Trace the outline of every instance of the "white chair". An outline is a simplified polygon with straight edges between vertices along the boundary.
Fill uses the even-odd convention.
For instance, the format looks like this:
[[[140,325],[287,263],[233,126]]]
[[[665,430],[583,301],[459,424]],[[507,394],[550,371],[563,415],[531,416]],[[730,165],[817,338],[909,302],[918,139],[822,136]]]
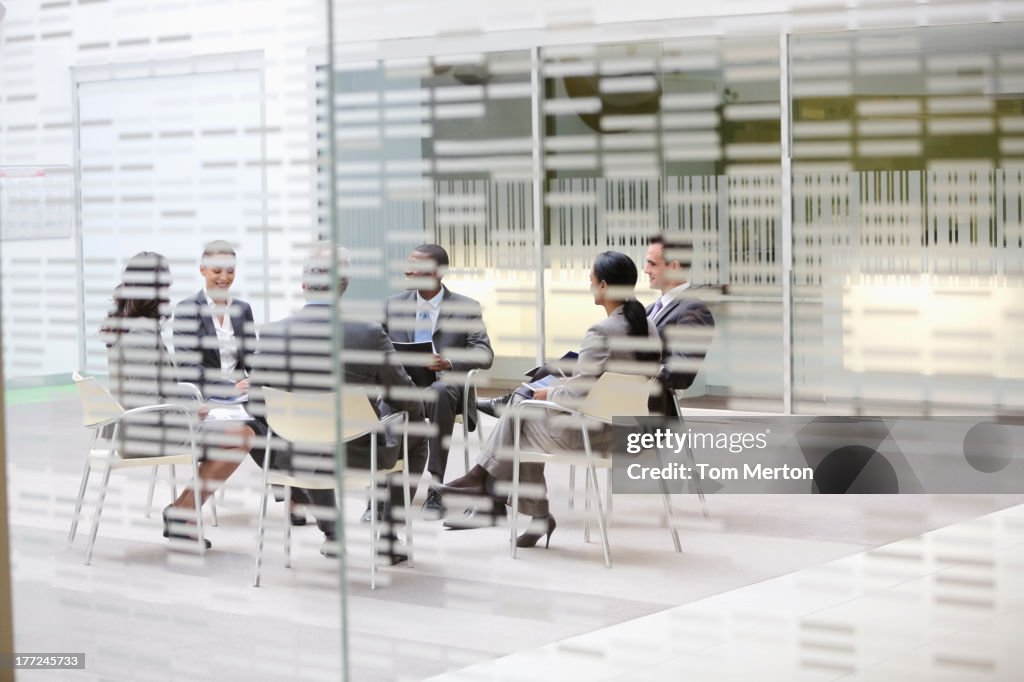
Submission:
[[[707,520],[711,519],[706,500],[700,475],[694,478],[703,516]],[[682,416],[683,415],[682,406],[679,399],[679,392],[671,389],[664,389],[669,391],[681,426],[685,428],[685,423]],[[697,469],[694,456],[688,440],[685,445],[686,454],[689,460],[691,471],[697,471]]]
[[[85,557],[85,565],[90,564],[110,477],[112,471],[126,468],[172,466],[177,464],[188,465],[192,468],[199,552],[205,554],[198,465],[198,454],[195,437],[195,414],[185,406],[172,404],[158,404],[126,410],[94,377],[83,377],[76,372],[72,375],[81,401],[83,414],[83,425],[92,429],[93,433],[85,463],[68,539],[68,545],[74,541],[91,470],[95,468],[103,468],[103,478]],[[123,458],[117,449],[117,441],[124,419],[129,416],[155,412],[181,413],[188,430],[187,452],[182,454]],[[108,426],[112,428],[108,447],[96,447],[103,428]]]
[[[293,473],[270,470],[271,446],[274,435],[292,443],[324,446],[349,441],[382,430],[391,423],[401,423],[403,427],[403,444],[402,459],[389,469],[377,472],[377,437],[371,438],[370,470],[348,469],[344,476],[346,480],[369,480],[371,508],[376,508],[376,483],[378,474],[385,475],[401,471],[403,479],[406,545],[409,566],[413,567],[413,544],[410,481],[408,467],[408,444],[407,413],[399,412],[380,419],[363,391],[342,391],[340,405],[337,392],[290,392],[264,387],[264,394],[268,432],[263,464],[263,486],[258,527],[257,550],[253,586],[260,587],[267,501],[271,485],[284,485],[286,497],[285,504],[284,567],[290,567],[290,508],[291,488],[320,489],[334,489],[337,495],[337,480],[335,474]],[[370,514],[371,589],[376,589],[377,514]]]
[[[151,476],[148,490],[145,517],[150,518],[152,509],[152,505],[158,474],[159,466],[154,466]],[[203,403],[202,395],[198,387],[191,383],[180,381],[177,385],[185,392],[189,393],[193,401],[197,406]],[[168,468],[172,502],[177,499],[176,476],[175,466],[171,464]],[[211,513],[211,525],[217,527],[219,523],[216,504],[216,494],[210,497],[209,502]],[[220,493],[222,502],[226,486],[222,483],[216,493]]]
[[[594,384],[579,409],[573,409],[550,401],[524,400],[514,407],[514,441],[511,525],[511,554],[514,559],[517,555],[516,537],[518,533],[519,468],[521,463],[557,463],[585,466],[587,475],[586,498],[586,510],[590,508],[590,491],[593,490],[606,567],[611,567],[611,555],[607,532],[607,521],[598,484],[596,470],[600,468],[610,469],[612,462],[610,457],[596,455],[592,450],[587,425],[599,424],[612,425],[614,416],[648,416],[648,401],[653,384],[647,377],[605,372]],[[579,422],[584,449],[584,454],[522,452],[520,441],[523,412],[530,408],[544,408],[568,414]],[[669,527],[676,553],[682,551],[677,531],[673,522],[671,506],[666,487],[662,486],[662,497],[669,520]],[[589,541],[589,517],[584,526],[585,541]]]
[[[469,440],[468,417],[469,411],[471,407],[475,413],[476,411],[475,401],[471,406],[470,396],[470,392],[473,387],[476,374],[481,370],[477,369],[470,369],[467,375],[464,387],[463,408],[463,413],[456,416],[456,423],[462,423],[465,472],[468,472],[470,468],[469,457]],[[476,419],[476,430],[479,440],[481,450],[484,444],[482,424],[478,413]]]

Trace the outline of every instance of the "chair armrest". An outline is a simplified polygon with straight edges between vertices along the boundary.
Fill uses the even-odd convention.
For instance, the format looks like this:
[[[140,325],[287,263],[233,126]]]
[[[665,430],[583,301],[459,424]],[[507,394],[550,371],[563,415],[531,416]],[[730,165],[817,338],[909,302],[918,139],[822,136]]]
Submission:
[[[540,407],[549,409],[553,409],[570,414],[580,414],[577,410],[551,401],[541,400],[527,399],[512,407],[513,410],[520,410],[529,407]]]
[[[121,419],[130,415],[139,414],[162,411],[180,411],[188,416],[192,417],[196,413],[182,405],[166,403],[144,406],[127,410],[121,415]]]
[[[118,421],[124,420],[124,418],[132,415],[159,412],[181,412],[186,416],[188,429],[191,438],[194,438],[194,434],[198,424],[196,413],[183,405],[164,403],[139,407],[127,410],[120,416]]]
[[[178,382],[178,386],[183,388],[191,392],[194,399],[200,403],[204,402],[202,394],[200,390],[194,383],[188,382]]]

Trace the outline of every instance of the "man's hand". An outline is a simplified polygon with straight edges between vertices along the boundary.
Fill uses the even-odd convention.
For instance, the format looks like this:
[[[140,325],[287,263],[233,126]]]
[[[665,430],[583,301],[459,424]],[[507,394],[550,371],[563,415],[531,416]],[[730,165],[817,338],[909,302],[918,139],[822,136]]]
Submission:
[[[452,365],[450,361],[442,357],[436,353],[434,353],[431,363],[427,367],[429,370],[437,372],[446,371],[452,369]]]
[[[539,388],[534,391],[532,399],[537,400],[546,400],[548,395],[548,388]]]
[[[250,378],[244,378],[236,383],[235,387],[239,392],[243,393],[247,393],[249,389],[250,385]]]
[[[198,414],[200,421],[205,421],[209,413],[210,409],[205,403],[201,403],[198,408]]]

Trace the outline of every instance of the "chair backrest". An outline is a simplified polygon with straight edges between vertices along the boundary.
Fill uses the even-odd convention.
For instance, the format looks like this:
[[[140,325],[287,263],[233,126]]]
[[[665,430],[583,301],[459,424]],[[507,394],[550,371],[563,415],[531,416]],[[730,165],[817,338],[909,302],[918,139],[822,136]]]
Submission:
[[[610,423],[614,416],[649,416],[648,402],[653,385],[652,380],[645,376],[606,372],[598,378],[578,410],[587,415]]]
[[[93,427],[116,419],[124,414],[125,410],[111,394],[93,377],[84,377],[75,371],[72,376],[76,386],[82,407],[82,421],[84,426]]]
[[[335,392],[291,392],[265,387],[263,391],[265,401],[267,423],[277,435],[289,441],[312,444],[317,443],[324,444],[350,440],[373,431],[379,425],[379,419],[365,393],[360,391],[343,391],[341,403],[341,428],[339,433],[339,415]]]

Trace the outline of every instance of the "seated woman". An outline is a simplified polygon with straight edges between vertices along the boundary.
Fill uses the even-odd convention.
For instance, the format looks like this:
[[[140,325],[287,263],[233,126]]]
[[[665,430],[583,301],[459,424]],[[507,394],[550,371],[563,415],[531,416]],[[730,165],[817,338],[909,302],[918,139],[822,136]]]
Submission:
[[[194,392],[188,386],[179,384],[177,369],[161,335],[161,329],[169,314],[169,290],[171,279],[167,259],[155,252],[141,252],[130,259],[124,271],[122,282],[115,290],[112,309],[100,332],[107,347],[111,393],[125,409],[165,403],[178,403],[198,409],[200,424],[197,440],[204,450],[198,474],[202,482],[200,505],[212,494],[216,484],[226,480],[248,452],[254,429],[246,422],[205,422],[209,409],[200,402],[196,408]],[[188,439],[188,424],[182,414],[165,411],[135,415],[123,421],[118,436],[118,452],[125,458],[178,454]],[[195,517],[194,489],[190,484],[163,513],[164,537],[182,537],[195,540],[195,535],[183,533],[171,527],[175,521]]]
[[[610,362],[618,364],[635,362],[634,371],[651,377],[657,373],[660,356],[660,342],[655,325],[647,319],[644,307],[632,295],[639,275],[634,262],[625,254],[609,251],[597,255],[590,276],[590,286],[595,304],[605,308],[608,317],[587,329],[571,378],[533,392],[532,399],[547,400],[572,407],[579,405]],[[506,455],[514,445],[514,415],[510,409],[502,413],[497,426],[481,453],[476,465],[462,477],[437,488],[443,493],[490,495],[505,500],[497,491],[506,489],[513,476],[513,463]],[[543,463],[521,463],[520,482],[542,490],[541,496],[519,496],[519,512],[533,517],[531,528],[517,539],[517,547],[533,547],[543,535],[548,543],[556,525],[555,519],[549,512]],[[580,452],[583,448],[579,424],[558,423],[554,420],[522,419],[520,443],[524,450],[548,452]],[[603,450],[612,444],[611,426],[590,433],[591,446],[596,450]],[[510,399],[513,406],[525,399],[518,391]],[[625,337],[645,337],[648,343],[629,340]],[[644,345],[651,350],[636,350]]]

